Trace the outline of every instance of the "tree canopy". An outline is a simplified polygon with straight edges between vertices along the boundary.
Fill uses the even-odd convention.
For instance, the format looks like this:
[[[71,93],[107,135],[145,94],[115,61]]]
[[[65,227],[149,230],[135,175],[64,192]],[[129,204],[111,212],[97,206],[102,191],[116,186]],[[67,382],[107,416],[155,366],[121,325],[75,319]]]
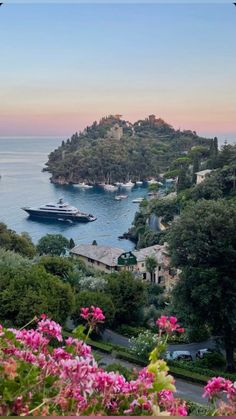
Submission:
[[[181,269],[182,273],[174,291],[174,302],[177,309],[186,320],[197,325],[207,325],[213,333],[219,334],[223,337],[227,358],[227,366],[229,370],[234,370],[234,362],[233,355],[236,342],[235,338],[236,328],[236,274],[235,270],[236,258],[236,206],[223,200],[211,201],[202,200],[188,207],[182,212],[181,216],[172,226],[168,235],[168,241],[173,265]]]
[[[5,248],[3,249],[10,250],[15,251],[15,252],[27,257],[32,258],[36,253],[35,247],[29,235],[26,233],[17,234],[16,232],[12,230],[7,228],[7,227],[4,223],[0,223],[0,247]]]
[[[110,295],[114,304],[116,310],[115,313],[115,317],[114,321],[116,325],[118,324],[137,323],[139,316],[140,311],[144,306],[146,302],[147,298],[146,291],[146,287],[144,283],[139,280],[135,279],[131,273],[124,271],[117,273],[112,273],[106,277],[108,283],[106,288],[106,292]]]
[[[63,235],[59,234],[48,234],[45,236],[41,237],[37,245],[37,250],[40,255],[49,255],[56,256],[65,255],[66,251],[70,249],[70,241],[67,240]]]
[[[74,301],[74,296],[69,284],[65,284],[58,278],[46,272],[42,266],[34,265],[30,265],[22,260],[18,260],[17,263],[11,263],[9,266],[9,261],[14,258],[14,254],[8,254],[5,257],[1,257],[0,286],[0,319],[3,324],[6,322],[12,325],[18,326],[22,326],[30,321],[35,316],[45,313],[50,317],[57,321],[64,323],[73,309]]]

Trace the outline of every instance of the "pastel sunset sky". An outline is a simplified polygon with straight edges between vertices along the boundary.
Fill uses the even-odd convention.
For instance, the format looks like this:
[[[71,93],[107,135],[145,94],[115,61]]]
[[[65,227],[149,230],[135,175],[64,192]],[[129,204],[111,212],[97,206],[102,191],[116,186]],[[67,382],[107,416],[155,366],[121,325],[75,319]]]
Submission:
[[[205,4],[201,2],[196,4],[190,2],[183,4],[158,3],[146,4],[99,4],[63,3],[19,4],[16,0],[2,6],[0,10],[0,36],[1,42],[0,65],[0,136],[48,135],[59,136],[68,136],[105,115],[112,113],[122,114],[126,120],[133,121],[153,113],[169,122],[176,128],[197,130],[198,134],[236,140],[236,9],[231,2]]]

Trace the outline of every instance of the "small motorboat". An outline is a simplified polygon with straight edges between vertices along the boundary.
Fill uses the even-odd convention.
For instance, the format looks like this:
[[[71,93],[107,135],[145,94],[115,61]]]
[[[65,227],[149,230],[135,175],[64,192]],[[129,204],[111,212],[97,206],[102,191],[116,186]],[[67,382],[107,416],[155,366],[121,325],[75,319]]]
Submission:
[[[136,198],[131,201],[134,203],[140,203],[145,199],[142,197],[138,197],[140,198]]]
[[[128,195],[116,195],[115,198],[115,200],[120,201],[120,200],[128,198]]]
[[[85,189],[89,189],[93,188],[93,186],[85,183],[86,182],[81,182],[83,183],[74,184],[74,186]]]
[[[139,186],[143,185],[143,181],[136,181],[136,185]]]

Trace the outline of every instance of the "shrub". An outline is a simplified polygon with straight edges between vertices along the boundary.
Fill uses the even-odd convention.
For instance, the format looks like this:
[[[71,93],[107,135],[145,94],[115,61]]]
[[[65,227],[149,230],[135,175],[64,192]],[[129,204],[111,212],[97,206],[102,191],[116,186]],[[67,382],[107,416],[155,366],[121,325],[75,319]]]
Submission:
[[[116,329],[118,333],[122,334],[122,335],[127,337],[129,338],[136,337],[141,333],[143,333],[146,329],[142,327],[138,327],[126,325],[121,325]]]
[[[203,359],[196,360],[195,362],[196,366],[203,368],[205,367],[210,369],[213,368],[215,369],[224,367],[225,365],[225,360],[224,356],[220,353],[214,352],[210,353],[205,354]]]
[[[192,401],[187,401],[188,411],[188,416],[207,416],[208,414],[208,407],[197,403]]]
[[[131,344],[131,348],[134,354],[144,360],[147,360],[150,353],[154,348],[156,346],[157,340],[157,335],[148,330],[144,331],[146,332],[141,333],[136,337],[130,339]]]

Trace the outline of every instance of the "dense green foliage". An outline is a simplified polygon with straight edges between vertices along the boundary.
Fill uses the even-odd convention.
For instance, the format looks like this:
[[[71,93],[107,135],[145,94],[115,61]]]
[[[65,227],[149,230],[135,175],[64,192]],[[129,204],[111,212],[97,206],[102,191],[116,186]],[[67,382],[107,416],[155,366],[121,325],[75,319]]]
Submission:
[[[213,201],[202,200],[186,208],[182,213],[180,218],[173,224],[168,236],[169,247],[172,257],[172,263],[182,271],[180,279],[174,290],[174,302],[177,310],[185,321],[199,326],[206,325],[214,333],[222,336],[227,357],[227,370],[234,370],[233,354],[235,345],[236,319],[236,275],[235,271],[236,257],[236,205],[223,200]]]
[[[70,313],[73,309],[74,301],[74,297],[70,286],[64,283],[58,278],[46,272],[44,268],[36,264],[30,264],[28,261],[18,257],[14,253],[1,251],[0,254],[0,316],[1,322],[15,325],[22,326],[31,320],[35,315],[39,315],[45,312],[58,321],[64,323]]]
[[[41,237],[37,245],[37,250],[40,255],[58,255],[56,256],[65,255],[66,251],[70,249],[70,241],[60,234],[48,234],[45,236]]]
[[[94,122],[91,127],[87,127],[82,134],[75,134],[57,149],[49,155],[48,169],[52,174],[52,180],[55,182],[70,183],[77,183],[83,181],[89,182],[93,184],[105,182],[110,183],[121,181],[145,179],[155,176],[169,168],[173,160],[180,157],[194,146],[205,146],[204,150],[210,149],[210,140],[198,137],[195,132],[189,131],[175,131],[171,126],[161,119],[157,119],[155,123],[147,119],[138,121],[132,125],[123,120],[119,120],[113,116],[103,119],[98,123]],[[123,129],[123,136],[119,139],[112,137],[111,130],[117,122]],[[177,172],[181,169],[177,165]]]
[[[146,287],[144,283],[138,280],[134,279],[131,273],[123,271],[124,272],[110,274],[107,277],[108,284],[106,288],[107,293],[111,296],[113,302],[116,310],[115,313],[115,317],[114,321],[116,325],[133,323],[135,324],[139,322],[142,315],[142,310],[146,303]]]
[[[172,162],[172,166],[173,170],[166,173],[166,177],[171,175],[178,176],[178,180],[175,187],[177,194],[170,194],[161,198],[153,199],[148,202],[146,201],[140,205],[139,212],[136,213],[133,223],[133,225],[129,231],[128,235],[136,244],[137,248],[145,247],[160,243],[161,245],[166,239],[165,231],[152,231],[149,222],[151,216],[156,215],[163,226],[168,230],[175,218],[179,216],[181,212],[185,207],[194,203],[202,199],[209,200],[215,200],[223,198],[236,202],[236,145],[224,144],[219,152],[216,152],[216,138],[211,143],[210,151],[206,152],[206,147],[193,147],[185,158],[179,158]],[[205,179],[201,184],[195,184],[196,181],[195,170],[208,168],[212,168],[214,165],[214,169]],[[183,179],[183,175],[187,181],[183,184],[179,185]],[[182,174],[182,180],[179,176],[184,169],[186,174]],[[196,157],[198,160],[198,169],[196,165]]]
[[[0,223],[0,249],[1,247],[7,250],[15,251],[15,252],[27,257],[31,258],[32,257],[36,254],[35,248],[33,244],[31,239],[27,233],[18,234],[14,231],[7,228],[7,227],[4,223]]]
[[[54,256],[46,255],[48,256],[42,256],[40,259],[39,264],[43,266],[47,272],[62,278],[66,279],[70,273],[74,271],[74,265],[73,261],[66,257]]]

